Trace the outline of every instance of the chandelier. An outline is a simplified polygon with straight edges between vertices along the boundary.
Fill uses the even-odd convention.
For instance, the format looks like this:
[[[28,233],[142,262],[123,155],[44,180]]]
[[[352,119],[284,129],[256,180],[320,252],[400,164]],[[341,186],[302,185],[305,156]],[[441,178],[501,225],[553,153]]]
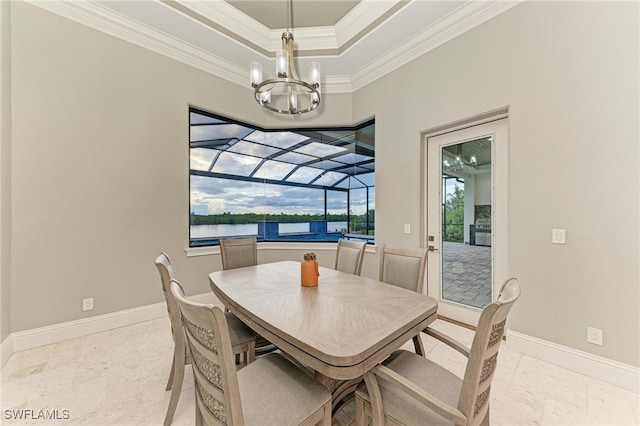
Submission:
[[[287,5],[287,29],[282,35],[282,49],[276,51],[276,78],[262,79],[262,65],[257,62],[250,62],[250,81],[253,88],[255,100],[263,107],[278,113],[293,115],[309,112],[319,107],[321,97],[320,92],[320,65],[317,61],[311,63],[309,69],[309,82],[300,79],[295,68],[293,50],[294,40],[293,35],[290,31],[292,11],[292,0],[288,0]]]
[[[471,171],[476,170],[478,165],[477,157],[475,154],[471,154],[469,160],[464,158],[460,152],[455,156],[447,151],[443,151],[447,153],[443,155],[443,169],[448,172]]]

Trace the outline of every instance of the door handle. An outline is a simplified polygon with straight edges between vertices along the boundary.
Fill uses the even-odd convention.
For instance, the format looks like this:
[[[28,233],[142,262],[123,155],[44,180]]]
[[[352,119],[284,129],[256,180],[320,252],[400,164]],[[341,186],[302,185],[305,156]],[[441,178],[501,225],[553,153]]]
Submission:
[[[428,251],[435,251],[439,250],[432,245],[428,245]],[[435,241],[435,237],[431,235],[428,235],[428,238],[427,238],[429,242],[433,242]]]

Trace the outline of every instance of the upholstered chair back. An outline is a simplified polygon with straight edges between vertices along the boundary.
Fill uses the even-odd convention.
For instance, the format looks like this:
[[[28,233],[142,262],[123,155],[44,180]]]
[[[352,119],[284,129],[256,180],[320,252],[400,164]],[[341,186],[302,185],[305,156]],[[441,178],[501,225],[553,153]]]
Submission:
[[[379,271],[379,280],[383,282],[405,288],[419,293],[423,293],[424,278],[426,266],[427,254],[427,249],[423,248],[401,247],[395,246],[383,245],[381,252]]]
[[[341,239],[338,241],[336,254],[335,269],[336,270],[355,275],[360,275],[366,246],[366,242],[362,241],[356,241]]]
[[[250,238],[228,239],[220,239],[220,248],[222,260],[222,266],[224,270],[256,265],[257,265],[257,241],[255,237],[248,237]]]

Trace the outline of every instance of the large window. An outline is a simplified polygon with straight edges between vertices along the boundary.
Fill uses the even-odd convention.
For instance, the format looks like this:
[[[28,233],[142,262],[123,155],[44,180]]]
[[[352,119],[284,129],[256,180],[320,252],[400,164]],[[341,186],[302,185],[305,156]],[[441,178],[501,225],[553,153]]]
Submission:
[[[190,110],[190,246],[216,245],[220,238],[240,236],[255,236],[261,241],[336,241],[341,238],[363,239],[373,243],[375,232],[375,126],[373,121],[349,128],[267,130],[195,109]]]

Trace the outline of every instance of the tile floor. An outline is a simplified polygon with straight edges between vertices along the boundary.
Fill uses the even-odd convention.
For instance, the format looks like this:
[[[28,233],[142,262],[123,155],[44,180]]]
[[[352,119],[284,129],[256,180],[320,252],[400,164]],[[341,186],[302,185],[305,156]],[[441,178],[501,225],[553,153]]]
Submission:
[[[12,354],[1,370],[0,424],[162,425],[170,394],[164,391],[172,357],[172,342],[168,318],[163,318]],[[494,425],[639,425],[639,395],[565,369],[523,355],[502,346],[492,392],[491,418]],[[464,371],[464,357],[424,335],[428,357],[448,367],[461,376]],[[182,394],[174,420],[173,425],[189,425],[194,423],[194,400],[192,375],[189,367],[186,373]],[[68,418],[59,420],[20,420],[12,418],[11,413],[20,410],[44,410]],[[438,320],[433,327],[445,331],[466,344],[471,344],[472,331]],[[352,425],[354,412],[352,402],[334,416],[333,425]]]

